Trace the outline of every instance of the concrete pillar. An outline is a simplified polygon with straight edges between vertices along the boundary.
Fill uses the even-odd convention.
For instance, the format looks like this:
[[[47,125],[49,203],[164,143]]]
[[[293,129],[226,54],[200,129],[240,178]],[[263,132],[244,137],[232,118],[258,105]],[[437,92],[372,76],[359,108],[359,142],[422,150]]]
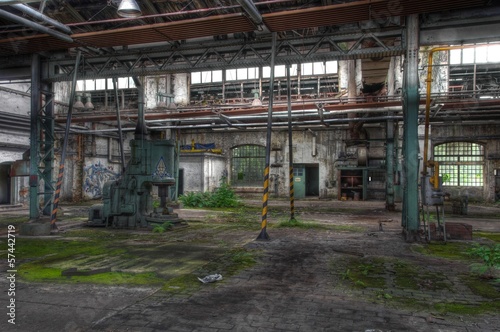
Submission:
[[[189,88],[190,84],[190,78],[189,74],[185,73],[178,74],[173,74],[173,88],[174,100],[175,104],[185,106],[189,104],[190,100],[190,92]]]

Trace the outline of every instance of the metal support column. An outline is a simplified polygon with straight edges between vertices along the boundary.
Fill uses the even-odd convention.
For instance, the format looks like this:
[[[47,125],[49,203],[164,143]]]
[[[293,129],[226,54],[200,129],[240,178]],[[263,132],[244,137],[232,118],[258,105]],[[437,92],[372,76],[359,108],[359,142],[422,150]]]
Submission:
[[[38,185],[39,183],[38,178],[39,142],[39,138],[40,134],[38,116],[38,111],[40,110],[41,102],[40,88],[41,86],[41,62],[39,54],[32,54],[31,73],[31,110],[30,123],[31,127],[30,138],[30,166],[29,187],[30,185],[29,194],[29,215],[30,219],[37,219],[40,217],[39,212]]]
[[[290,208],[290,221],[295,220],[294,195],[294,180],[293,157],[293,152],[292,129],[292,125],[291,102],[291,88],[290,69],[290,65],[288,64],[286,65],[287,75],[287,97],[288,103],[287,101],[288,115],[288,132],[289,154],[289,186]]]
[[[121,118],[119,105],[118,96],[118,82],[117,77],[113,78],[113,83],[115,99],[116,114],[117,120],[119,139],[120,154],[122,167],[121,170],[124,174],[126,167],[124,152],[123,137],[122,131],[121,120]]]
[[[53,83],[43,84],[43,89],[45,96],[45,103],[39,115],[40,125],[42,129],[43,137],[43,141],[42,141],[44,153],[40,161],[43,165],[43,170],[41,175],[44,181],[44,202],[43,215],[49,216],[51,215],[55,188],[53,182],[53,173],[54,165],[53,167],[54,155],[54,143],[55,139],[54,132],[54,102]]]
[[[272,113],[274,93],[275,58],[276,48],[276,38],[277,40],[276,32],[272,32],[272,45],[270,81],[269,88],[268,122],[267,125],[266,152],[265,164],[264,177],[263,200],[262,216],[261,227],[261,231],[256,240],[270,240],[269,236],[267,233],[267,216],[269,193],[269,182],[270,164],[271,144],[272,122]]]
[[[418,70],[419,30],[418,15],[411,15],[407,17],[406,36],[406,53],[404,77],[404,98],[403,107],[404,109],[403,160],[403,204],[402,225],[404,229],[405,237],[407,241],[416,241],[419,228],[418,190],[419,158],[418,125],[419,95],[418,88],[419,83]]]
[[[65,163],[66,156],[68,143],[69,139],[69,134],[71,123],[73,107],[75,96],[76,85],[78,70],[82,51],[78,50],[73,75],[67,118],[66,124],[65,133],[61,155],[58,177],[57,181],[52,213],[51,218],[51,225],[52,229],[57,228],[55,222],[56,224],[58,206],[63,179]]]
[[[394,120],[388,120],[386,124],[386,187],[386,209],[389,211],[395,211],[395,202],[394,179]]]

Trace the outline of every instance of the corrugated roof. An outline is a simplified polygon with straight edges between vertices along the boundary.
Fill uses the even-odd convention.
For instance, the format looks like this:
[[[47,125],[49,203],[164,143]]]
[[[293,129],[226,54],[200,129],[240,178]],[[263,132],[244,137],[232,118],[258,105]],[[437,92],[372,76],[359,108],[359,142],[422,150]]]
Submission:
[[[6,56],[47,51],[63,50],[80,46],[101,47],[108,47],[177,41],[256,30],[257,28],[238,6],[214,6],[211,1],[190,1],[188,6],[185,1],[144,1],[148,6],[140,2],[145,16],[138,20],[118,20],[115,8],[100,1],[81,1],[71,0],[63,3],[59,8],[48,1],[49,8],[44,13],[64,23],[77,23],[73,28],[75,33],[71,36],[75,43],[68,43],[51,36],[30,31],[0,20],[0,56]],[[320,5],[323,1],[261,1],[256,3],[261,11],[264,23],[269,30],[278,32],[338,25],[369,20],[385,20],[387,17],[485,6],[485,0],[445,0],[441,1],[423,0],[363,0],[325,6]],[[0,9],[10,8],[1,5]],[[289,6],[287,11],[285,5]]]

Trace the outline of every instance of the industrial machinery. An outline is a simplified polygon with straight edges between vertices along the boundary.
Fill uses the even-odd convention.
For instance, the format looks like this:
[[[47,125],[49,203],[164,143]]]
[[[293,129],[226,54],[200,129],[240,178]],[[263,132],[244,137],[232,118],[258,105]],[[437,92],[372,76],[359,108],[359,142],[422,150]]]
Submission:
[[[146,227],[152,223],[174,222],[178,220],[177,215],[172,213],[166,205],[168,197],[169,187],[175,185],[174,170],[174,143],[169,140],[160,140],[156,141],[146,140],[132,140],[130,144],[131,148],[131,158],[126,170],[118,180],[106,182],[103,187],[103,204],[92,206],[89,215],[89,223],[93,225],[110,225],[121,228]],[[157,186],[160,200],[160,207],[153,209],[153,186]]]
[[[167,207],[169,196],[170,187],[175,185],[175,176],[176,172],[175,161],[175,143],[171,140],[152,140],[145,125],[142,103],[143,93],[140,83],[137,79],[135,84],[139,89],[139,113],[137,126],[135,131],[134,140],[130,140],[131,157],[127,166],[118,180],[106,182],[103,187],[103,204],[92,206],[89,212],[88,224],[95,226],[110,226],[121,228],[147,227],[153,224],[162,224],[166,222],[177,223],[181,222],[176,214],[172,214],[172,209]],[[153,208],[153,186],[158,187],[159,207]]]

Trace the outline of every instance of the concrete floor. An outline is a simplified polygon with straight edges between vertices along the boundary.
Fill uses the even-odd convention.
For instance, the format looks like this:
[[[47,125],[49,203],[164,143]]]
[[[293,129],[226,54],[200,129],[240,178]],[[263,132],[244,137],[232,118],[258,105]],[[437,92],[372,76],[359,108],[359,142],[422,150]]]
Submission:
[[[211,251],[217,243],[223,241],[231,248],[240,247],[257,254],[257,264],[221,281],[203,285],[194,292],[164,292],[158,287],[131,287],[84,284],[34,283],[16,280],[16,325],[9,324],[5,314],[0,326],[1,331],[261,331],[500,331],[500,315],[494,313],[472,316],[437,312],[434,304],[455,302],[467,305],[477,305],[487,301],[464,287],[458,276],[468,271],[468,266],[460,262],[425,256],[414,251],[414,245],[402,241],[399,212],[385,212],[383,202],[350,202],[308,200],[295,202],[300,220],[345,227],[319,229],[269,228],[270,241],[255,241],[258,232],[246,229],[228,228],[214,234],[197,227],[188,227],[175,232],[168,245],[189,245],[195,237],[199,241],[203,232],[203,250]],[[350,259],[373,259],[384,259],[389,272],[385,275],[386,289],[377,297],[374,289],[350,287],[346,284],[344,264]],[[396,259],[407,262],[428,273],[444,276],[443,282],[450,287],[438,290],[424,285],[411,289],[396,287],[391,262]],[[448,221],[468,222],[476,230],[500,232],[500,207],[470,206],[468,216],[449,216]],[[187,220],[205,220],[215,213],[201,210],[179,210],[180,216]],[[410,308],[393,301],[397,297],[413,298],[422,303],[428,303],[428,308]],[[8,280],[1,277],[2,300],[0,305],[6,312]],[[286,213],[287,201],[270,201],[270,211],[280,208]],[[66,212],[79,214],[86,208],[68,208]],[[6,259],[1,259],[0,270],[7,271]],[[258,206],[260,201],[246,202]],[[18,239],[18,245],[22,245],[22,239]],[[378,227],[382,221],[383,231]]]

